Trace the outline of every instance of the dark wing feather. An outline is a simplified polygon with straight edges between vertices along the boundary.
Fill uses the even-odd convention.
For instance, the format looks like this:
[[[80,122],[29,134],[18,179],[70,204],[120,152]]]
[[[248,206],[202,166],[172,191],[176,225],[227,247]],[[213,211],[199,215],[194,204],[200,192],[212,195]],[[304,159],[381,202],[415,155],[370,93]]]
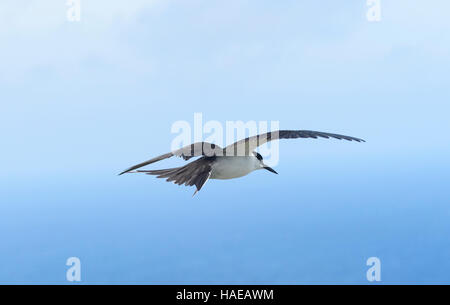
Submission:
[[[188,145],[182,148],[169,153],[164,154],[149,160],[143,162],[133,166],[123,171],[119,175],[132,171],[139,168],[174,156],[182,157],[184,160],[188,160],[193,157],[205,156],[209,157],[223,154],[223,149],[219,146],[211,143],[205,142],[198,142],[193,144]]]
[[[248,155],[252,152],[259,146],[271,141],[281,139],[309,138],[333,138],[341,140],[342,139],[349,141],[365,142],[364,140],[357,138],[349,136],[331,133],[321,132],[317,131],[303,130],[279,130],[281,131],[270,132],[247,138],[236,142],[228,146],[224,150],[224,154],[228,156],[237,156]]]
[[[155,175],[159,178],[167,178],[166,181],[171,182],[172,180],[175,184],[182,185],[191,186],[195,185],[198,192],[209,178],[211,173],[211,166],[214,161],[215,157],[203,157],[188,164],[182,167],[168,169],[152,170],[139,170],[134,172],[140,173],[144,173],[150,175]]]

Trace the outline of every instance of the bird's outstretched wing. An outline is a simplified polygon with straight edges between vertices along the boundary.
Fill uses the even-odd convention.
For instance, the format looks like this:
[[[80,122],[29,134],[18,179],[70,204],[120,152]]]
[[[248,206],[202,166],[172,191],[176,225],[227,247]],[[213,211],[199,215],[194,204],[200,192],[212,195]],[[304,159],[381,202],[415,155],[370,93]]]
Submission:
[[[198,142],[193,144],[188,145],[180,149],[164,154],[141,163],[133,166],[123,171],[119,175],[129,172],[142,167],[165,159],[174,156],[182,157],[184,160],[188,160],[193,157],[205,156],[210,157],[223,154],[223,148],[217,145],[211,143],[205,142]]]
[[[243,156],[250,155],[257,147],[266,143],[270,141],[281,139],[309,138],[333,138],[341,140],[342,139],[349,141],[365,142],[364,140],[357,138],[349,136],[337,134],[316,131],[304,130],[280,130],[278,131],[270,132],[250,137],[236,142],[232,144],[227,146],[224,150],[224,154],[227,156]]]
[[[196,185],[196,191],[194,195],[199,191],[209,178],[211,174],[211,166],[214,161],[215,157],[203,157],[182,167],[168,169],[152,170],[138,170],[133,173],[144,173],[150,175],[157,175],[157,178],[168,178],[165,180],[169,182],[173,181],[175,184],[182,185],[191,186]]]

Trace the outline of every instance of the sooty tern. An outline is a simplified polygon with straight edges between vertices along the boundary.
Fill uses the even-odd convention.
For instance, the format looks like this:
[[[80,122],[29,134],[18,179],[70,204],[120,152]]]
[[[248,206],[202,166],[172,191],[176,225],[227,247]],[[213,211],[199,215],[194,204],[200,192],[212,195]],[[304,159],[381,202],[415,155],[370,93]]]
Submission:
[[[150,175],[157,175],[158,178],[167,178],[166,181],[172,181],[179,185],[184,184],[187,186],[196,186],[195,195],[209,179],[230,179],[244,176],[255,170],[265,169],[273,173],[278,174],[275,170],[264,164],[262,156],[254,150],[259,146],[270,141],[281,139],[306,138],[333,138],[341,140],[364,142],[364,140],[358,138],[337,134],[305,130],[279,130],[281,131],[270,132],[240,140],[224,148],[214,144],[206,142],[199,142],[189,145],[177,150],[170,152],[133,166],[119,174],[130,173],[144,173]],[[135,170],[137,169],[164,159],[172,157],[173,156],[181,157],[185,160],[189,160],[193,157],[200,157],[200,158],[184,166],[170,169],[150,170]]]

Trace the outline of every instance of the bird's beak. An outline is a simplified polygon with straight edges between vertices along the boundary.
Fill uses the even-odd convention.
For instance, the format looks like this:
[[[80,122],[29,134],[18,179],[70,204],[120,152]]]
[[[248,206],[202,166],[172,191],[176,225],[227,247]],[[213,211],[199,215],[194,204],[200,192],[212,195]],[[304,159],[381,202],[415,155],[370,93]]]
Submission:
[[[275,170],[268,166],[264,166],[263,168],[273,173],[278,174]]]

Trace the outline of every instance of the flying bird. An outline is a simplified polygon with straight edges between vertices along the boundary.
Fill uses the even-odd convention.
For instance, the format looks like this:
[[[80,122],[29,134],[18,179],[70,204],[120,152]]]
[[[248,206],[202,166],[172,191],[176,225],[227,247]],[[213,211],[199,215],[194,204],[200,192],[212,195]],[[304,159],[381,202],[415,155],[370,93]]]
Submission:
[[[222,148],[217,145],[206,142],[198,142],[159,156],[131,167],[120,173],[119,175],[126,173],[142,173],[150,175],[155,175],[159,178],[167,178],[166,181],[172,181],[179,185],[184,184],[187,186],[196,186],[195,195],[209,179],[231,179],[244,176],[255,170],[264,169],[276,174],[278,174],[274,169],[264,164],[262,156],[255,151],[256,148],[270,141],[281,139],[312,138],[326,138],[343,139],[348,141],[365,142],[364,140],[358,138],[337,134],[306,130],[280,130],[249,137]],[[194,157],[201,157],[196,160],[184,166],[175,168],[155,170],[136,170],[142,167],[171,157],[176,156],[188,160]]]

